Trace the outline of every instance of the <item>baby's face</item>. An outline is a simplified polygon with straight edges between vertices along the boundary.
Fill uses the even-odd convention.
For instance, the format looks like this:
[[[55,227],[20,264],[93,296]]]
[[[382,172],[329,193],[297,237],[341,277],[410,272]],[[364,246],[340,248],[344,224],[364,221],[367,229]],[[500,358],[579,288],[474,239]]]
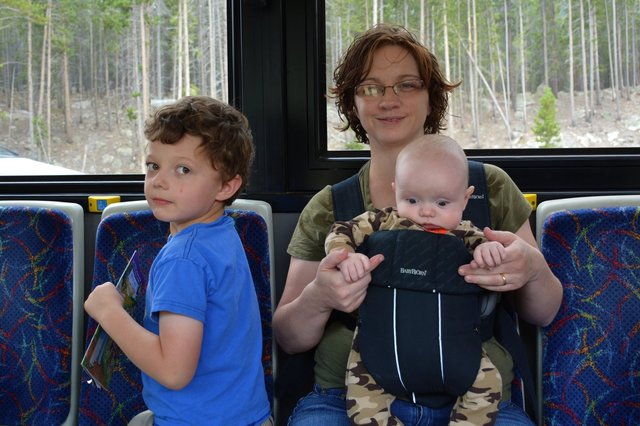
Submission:
[[[458,226],[462,218],[462,214],[472,190],[467,184],[460,174],[446,164],[438,164],[434,162],[429,162],[415,168],[416,163],[408,164],[397,171],[394,185],[398,212],[400,216],[408,218],[419,224],[426,229],[442,228],[447,229],[453,229]]]

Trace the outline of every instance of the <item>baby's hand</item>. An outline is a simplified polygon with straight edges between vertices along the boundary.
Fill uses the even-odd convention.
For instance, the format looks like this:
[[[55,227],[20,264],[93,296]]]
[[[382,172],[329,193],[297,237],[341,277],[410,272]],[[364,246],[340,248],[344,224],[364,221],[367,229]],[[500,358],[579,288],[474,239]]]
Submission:
[[[99,323],[100,323],[107,312],[112,309],[122,309],[123,298],[112,282],[106,282],[96,287],[89,295],[84,304],[84,307],[87,313]]]
[[[488,241],[481,244],[474,250],[473,257],[477,267],[488,269],[490,269],[500,265],[504,259],[506,254],[505,247],[500,243],[496,241]]]
[[[354,282],[364,277],[369,272],[370,266],[369,258],[365,255],[360,253],[349,253],[348,257],[337,266],[341,272],[345,281],[350,282],[348,283]]]

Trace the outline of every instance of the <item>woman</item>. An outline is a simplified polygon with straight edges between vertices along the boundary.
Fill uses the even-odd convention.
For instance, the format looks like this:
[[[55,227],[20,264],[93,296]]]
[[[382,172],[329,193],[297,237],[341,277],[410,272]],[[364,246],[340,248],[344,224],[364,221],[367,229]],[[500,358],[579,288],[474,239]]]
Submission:
[[[396,158],[399,151],[411,141],[426,133],[436,133],[442,129],[447,106],[447,95],[458,85],[448,83],[440,71],[437,59],[407,31],[400,27],[381,24],[364,33],[351,45],[334,74],[335,86],[333,90],[339,110],[346,120],[345,128],[352,128],[359,140],[370,145],[371,158],[358,173],[367,210],[396,205],[391,183],[394,179]],[[315,385],[312,393],[300,400],[290,420],[290,424],[348,425],[344,396],[344,379],[352,332],[339,321],[328,321],[332,311],[354,312],[365,298],[370,275],[352,283],[346,283],[336,266],[346,257],[347,252],[335,252],[324,257],[324,240],[334,220],[331,187],[327,186],[312,198],[301,214],[288,249],[291,259],[284,291],[273,318],[274,332],[281,347],[290,354],[305,351],[316,346]],[[479,268],[473,263],[460,267],[459,272],[466,281],[503,294],[505,303],[510,303],[524,321],[539,325],[551,323],[559,307],[563,293],[559,281],[554,277],[538,249],[529,224],[530,207],[509,177],[499,168],[485,164],[492,226],[498,231],[486,230],[487,239],[501,242],[506,248],[506,258],[502,265],[492,270]],[[510,402],[510,383],[513,376],[513,363],[510,354],[492,338],[483,346],[500,371],[505,385],[497,424],[531,424],[525,413]],[[451,406],[435,410],[396,399],[391,410],[406,424],[447,424]],[[371,259],[371,270],[378,265],[382,259],[375,257]]]

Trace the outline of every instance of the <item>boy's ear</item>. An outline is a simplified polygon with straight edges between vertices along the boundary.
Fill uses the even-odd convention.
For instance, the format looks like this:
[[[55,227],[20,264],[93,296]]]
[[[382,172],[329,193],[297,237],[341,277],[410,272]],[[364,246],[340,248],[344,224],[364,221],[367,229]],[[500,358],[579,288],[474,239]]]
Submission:
[[[220,190],[216,196],[216,200],[223,202],[234,196],[242,184],[242,179],[240,175],[236,175],[230,179],[226,182],[222,184]]]

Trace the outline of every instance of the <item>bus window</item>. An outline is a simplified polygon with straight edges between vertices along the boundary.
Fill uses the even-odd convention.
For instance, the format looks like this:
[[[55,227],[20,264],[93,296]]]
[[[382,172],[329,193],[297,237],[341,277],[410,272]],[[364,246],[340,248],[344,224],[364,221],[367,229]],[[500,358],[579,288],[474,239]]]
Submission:
[[[407,0],[401,2],[346,0],[325,2],[326,70],[327,94],[335,67],[354,37],[371,26],[381,22],[399,24],[407,28],[438,57],[443,70],[451,81],[463,81],[450,98],[450,114],[445,132],[460,142],[465,149],[612,148],[640,147],[640,100],[638,67],[637,18],[632,12],[639,6],[634,2],[589,2],[469,2],[465,0],[434,2]],[[343,125],[332,99],[327,98],[327,151],[368,149],[357,141],[353,132],[336,130]]]
[[[144,120],[156,107],[185,95],[208,95],[228,102],[227,0],[193,1],[107,2],[92,0],[68,0],[61,2],[27,2],[12,6],[0,5],[0,13],[4,19],[0,31],[4,46],[0,55],[0,145],[18,155],[2,158],[2,164],[22,164],[16,167],[1,167],[0,174],[142,174],[145,141],[143,133]]]

